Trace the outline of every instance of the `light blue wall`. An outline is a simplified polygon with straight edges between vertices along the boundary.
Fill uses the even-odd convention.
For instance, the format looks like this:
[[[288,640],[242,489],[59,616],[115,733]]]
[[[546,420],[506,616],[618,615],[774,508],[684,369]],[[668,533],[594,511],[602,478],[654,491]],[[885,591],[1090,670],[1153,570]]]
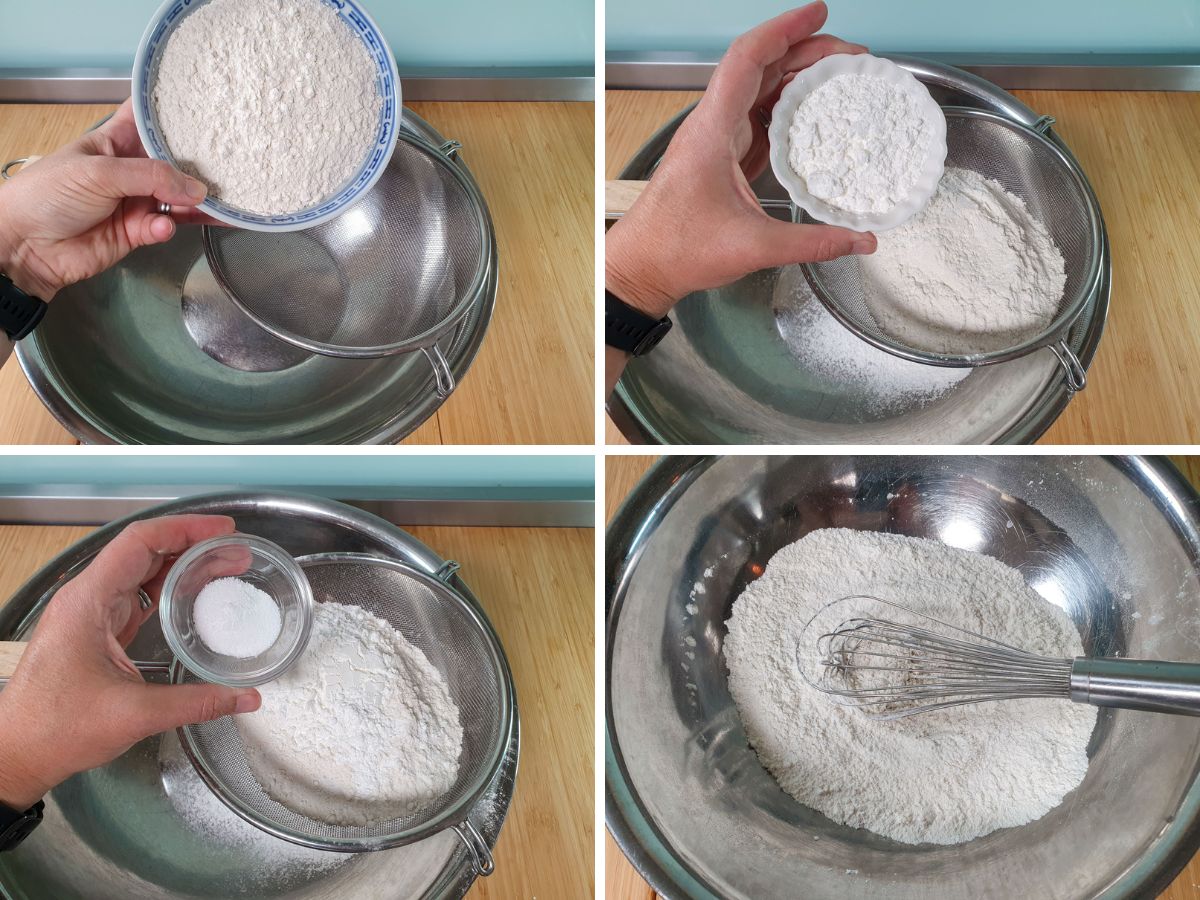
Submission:
[[[824,30],[882,51],[1001,52],[1200,52],[1200,0],[921,0],[828,0],[831,15]],[[607,0],[606,51],[686,50],[721,51],[735,35],[787,9],[789,4],[775,0]]]
[[[364,6],[380,26],[391,45],[402,71],[407,66],[592,66],[594,55],[594,5],[592,0],[522,0],[517,4],[493,0],[365,0]],[[0,0],[0,67],[99,66],[129,68],[142,33],[161,0]]]
[[[522,498],[561,499],[593,498],[594,492],[594,458],[590,455],[568,456],[224,456],[85,456],[75,453],[67,455],[5,457],[0,482],[0,496],[52,495],[86,487],[85,493],[124,493],[130,486],[246,487],[302,490],[314,489],[331,496],[383,499],[433,496],[466,499]]]

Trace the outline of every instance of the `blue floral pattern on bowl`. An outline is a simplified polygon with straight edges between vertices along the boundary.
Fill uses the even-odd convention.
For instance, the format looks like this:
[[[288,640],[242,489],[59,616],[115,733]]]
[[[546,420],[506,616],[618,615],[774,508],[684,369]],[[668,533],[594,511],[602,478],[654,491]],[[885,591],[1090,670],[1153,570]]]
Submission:
[[[402,119],[401,90],[394,57],[373,20],[354,0],[318,0],[335,11],[366,47],[377,69],[377,86],[383,100],[381,113],[373,147],[354,177],[334,195],[318,205],[293,213],[281,215],[263,215],[228,205],[213,197],[206,198],[199,208],[230,225],[261,231],[289,231],[313,227],[337,216],[373,186],[384,170],[394,149]],[[210,0],[166,0],[151,20],[137,51],[132,77],[135,119],[146,151],[153,158],[174,162],[154,115],[151,97],[160,54],[168,38],[184,17]]]

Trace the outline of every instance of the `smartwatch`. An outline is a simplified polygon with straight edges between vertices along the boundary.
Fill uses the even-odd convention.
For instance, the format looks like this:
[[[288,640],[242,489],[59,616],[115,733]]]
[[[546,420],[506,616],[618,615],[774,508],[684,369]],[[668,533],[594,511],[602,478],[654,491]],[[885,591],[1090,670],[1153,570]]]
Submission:
[[[0,327],[14,343],[29,335],[45,315],[47,304],[39,298],[28,295],[15,286],[10,278],[0,272]]]
[[[44,801],[38,801],[35,805],[23,812],[19,812],[0,803],[0,851],[14,850],[43,820]]]
[[[630,306],[611,292],[605,290],[605,344],[629,353],[635,357],[642,356],[657,346],[671,329],[672,323],[669,318],[655,319]]]

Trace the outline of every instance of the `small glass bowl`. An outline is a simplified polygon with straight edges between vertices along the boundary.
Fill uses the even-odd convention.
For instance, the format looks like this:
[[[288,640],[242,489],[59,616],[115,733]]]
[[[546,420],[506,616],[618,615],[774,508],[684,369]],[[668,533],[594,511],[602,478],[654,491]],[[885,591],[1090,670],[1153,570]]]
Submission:
[[[297,660],[306,647],[311,633],[314,610],[313,592],[301,568],[289,554],[273,542],[252,535],[234,534],[200,542],[181,555],[169,571],[162,588],[159,610],[162,631],[173,653],[188,670],[207,681],[236,687],[260,685],[279,677]],[[237,577],[270,594],[279,607],[282,621],[280,633],[273,645],[262,654],[249,658],[239,658],[216,653],[204,644],[195,627],[193,617],[194,602],[201,591],[211,580],[229,576]]]

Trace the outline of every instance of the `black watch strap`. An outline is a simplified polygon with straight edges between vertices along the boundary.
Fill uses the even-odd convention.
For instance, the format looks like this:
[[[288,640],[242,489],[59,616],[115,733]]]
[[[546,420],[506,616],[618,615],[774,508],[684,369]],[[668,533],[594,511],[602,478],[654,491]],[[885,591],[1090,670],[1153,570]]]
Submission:
[[[0,329],[7,333],[12,341],[18,341],[30,334],[45,315],[47,304],[39,298],[28,295],[15,286],[8,277],[0,272]]]
[[[670,330],[672,325],[670,318],[655,319],[630,306],[606,289],[605,296],[605,344],[626,352],[636,357],[643,355],[657,346]]]
[[[0,803],[0,851],[13,850],[41,823],[43,817],[44,801],[38,801],[34,806],[23,812],[18,812]]]

